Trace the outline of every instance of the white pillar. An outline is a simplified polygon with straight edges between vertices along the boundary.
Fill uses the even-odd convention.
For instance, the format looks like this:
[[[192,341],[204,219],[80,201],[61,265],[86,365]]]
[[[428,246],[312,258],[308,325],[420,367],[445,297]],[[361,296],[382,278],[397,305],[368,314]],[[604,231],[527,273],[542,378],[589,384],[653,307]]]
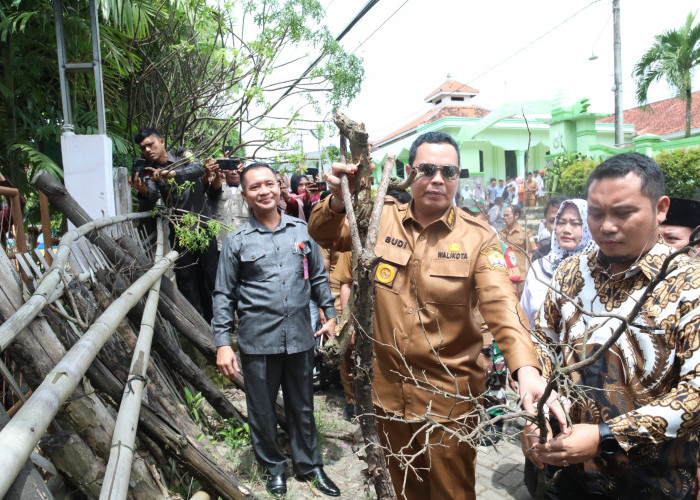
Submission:
[[[116,215],[112,166],[112,141],[107,135],[75,135],[71,133],[64,133],[61,137],[61,144],[65,185],[68,191],[88,214],[94,219]]]

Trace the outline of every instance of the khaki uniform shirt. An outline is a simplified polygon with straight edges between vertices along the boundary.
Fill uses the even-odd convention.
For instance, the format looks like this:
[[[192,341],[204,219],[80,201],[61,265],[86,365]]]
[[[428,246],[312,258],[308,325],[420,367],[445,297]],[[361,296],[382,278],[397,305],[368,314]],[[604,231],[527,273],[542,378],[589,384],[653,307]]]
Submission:
[[[373,386],[376,405],[409,419],[421,419],[431,404],[431,416],[437,420],[457,417],[471,411],[472,405],[465,399],[484,393],[484,371],[477,358],[484,341],[481,326],[472,311],[477,305],[499,344],[513,372],[523,366],[537,366],[535,353],[528,333],[521,324],[518,313],[524,318],[511,287],[496,235],[488,226],[453,206],[449,207],[441,218],[424,229],[414,221],[411,206],[387,200],[382,213],[375,253],[382,258],[375,273],[374,348],[376,354]],[[349,228],[344,215],[332,212],[327,199],[317,204],[309,221],[309,233],[322,246],[350,250]]]
[[[533,180],[529,182],[525,182],[524,187],[524,206],[530,207],[535,205],[536,198],[536,194],[538,190],[538,186],[537,182],[533,178]]]
[[[520,276],[520,281],[525,281],[529,267],[529,262],[528,258],[536,246],[533,239],[530,231],[525,232],[521,225],[517,223],[509,230],[506,228],[498,234],[504,243],[513,249],[516,257],[517,266]],[[524,249],[529,250],[526,255]]]

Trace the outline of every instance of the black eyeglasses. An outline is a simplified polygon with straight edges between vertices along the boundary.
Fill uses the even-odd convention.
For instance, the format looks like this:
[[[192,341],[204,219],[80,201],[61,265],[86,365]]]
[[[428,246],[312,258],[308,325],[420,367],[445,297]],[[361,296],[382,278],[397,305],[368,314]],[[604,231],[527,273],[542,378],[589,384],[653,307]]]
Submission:
[[[423,163],[414,167],[418,172],[423,174],[427,178],[431,178],[436,175],[437,171],[439,170],[443,179],[448,180],[452,180],[457,178],[459,173],[459,167],[454,165],[444,165],[439,167],[433,164],[427,163]]]

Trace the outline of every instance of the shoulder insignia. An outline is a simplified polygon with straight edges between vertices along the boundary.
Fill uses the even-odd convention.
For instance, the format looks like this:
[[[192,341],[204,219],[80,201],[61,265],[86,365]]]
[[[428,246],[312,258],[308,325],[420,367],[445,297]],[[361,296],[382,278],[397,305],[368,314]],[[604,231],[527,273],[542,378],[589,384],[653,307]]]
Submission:
[[[507,272],[507,267],[505,258],[503,254],[497,247],[491,246],[481,251],[487,260],[490,269],[500,271]]]
[[[450,229],[453,229],[455,222],[455,211],[454,207],[450,207],[449,212],[447,216],[446,222]]]
[[[396,275],[397,267],[384,262],[383,262],[378,265],[375,275],[375,279],[379,282],[392,288]]]

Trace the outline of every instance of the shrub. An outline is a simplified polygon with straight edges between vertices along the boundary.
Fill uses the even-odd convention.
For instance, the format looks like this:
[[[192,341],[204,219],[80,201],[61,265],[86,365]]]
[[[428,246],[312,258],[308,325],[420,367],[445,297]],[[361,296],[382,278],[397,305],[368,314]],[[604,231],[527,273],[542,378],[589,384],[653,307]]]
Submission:
[[[586,198],[586,183],[589,176],[598,163],[592,160],[584,159],[582,160],[574,161],[567,165],[561,168],[561,175],[559,181],[558,191],[572,198]]]
[[[700,147],[673,150],[660,153],[654,157],[655,161],[659,164],[663,171],[665,179],[666,194],[671,197],[683,198],[690,199],[700,187]]]

